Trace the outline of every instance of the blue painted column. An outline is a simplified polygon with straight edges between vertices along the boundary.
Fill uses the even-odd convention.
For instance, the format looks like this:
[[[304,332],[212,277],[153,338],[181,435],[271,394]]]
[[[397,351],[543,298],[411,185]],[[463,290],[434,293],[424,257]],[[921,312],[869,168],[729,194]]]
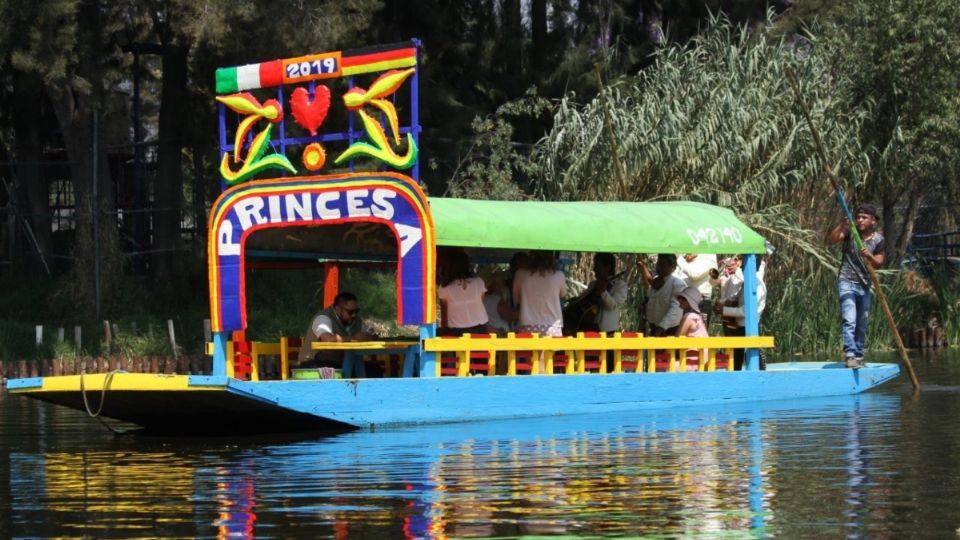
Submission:
[[[226,109],[223,103],[217,102],[218,115],[219,135],[220,156],[217,158],[230,151],[227,141],[226,124]],[[220,180],[220,192],[222,193],[228,187],[221,175]]]
[[[227,373],[227,348],[230,336],[229,332],[215,332],[213,335],[213,349],[212,376],[226,377]]]
[[[423,340],[426,339],[436,337],[436,324],[424,324],[420,326],[420,337],[421,343],[419,357],[420,355],[419,377],[424,378],[436,378],[436,353],[424,351]]]
[[[759,335],[759,316],[757,290],[758,286],[757,273],[757,254],[745,254],[742,269],[744,280],[743,286],[745,319],[745,336],[754,337]],[[749,348],[745,350],[744,365],[744,370],[754,371],[759,370],[759,350],[755,348]]]
[[[419,53],[421,46],[421,40],[414,38],[410,41],[416,49],[417,59],[417,65],[412,78],[410,90],[411,112],[411,121],[410,123],[413,136],[418,148],[420,148],[420,135],[421,127],[419,123],[419,85],[420,57]],[[415,161],[411,172],[414,180],[421,185],[420,176],[419,157]]]

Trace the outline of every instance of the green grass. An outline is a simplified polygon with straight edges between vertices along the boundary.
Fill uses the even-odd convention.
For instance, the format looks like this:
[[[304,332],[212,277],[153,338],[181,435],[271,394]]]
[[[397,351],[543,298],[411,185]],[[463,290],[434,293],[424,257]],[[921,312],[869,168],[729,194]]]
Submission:
[[[763,316],[764,333],[775,335],[778,354],[791,354],[822,352],[835,352],[841,350],[840,319],[835,275],[821,273],[816,275],[790,275],[781,280],[767,281],[769,290],[767,308]],[[894,320],[904,339],[906,331],[926,326],[931,317],[938,317],[945,330],[949,343],[957,343],[959,322],[957,309],[960,304],[960,283],[955,278],[938,281],[934,279],[927,281],[927,286],[919,285],[908,272],[900,271],[881,272],[881,282]],[[876,293],[871,310],[866,347],[877,350],[892,349],[896,347],[893,333],[890,329]]]

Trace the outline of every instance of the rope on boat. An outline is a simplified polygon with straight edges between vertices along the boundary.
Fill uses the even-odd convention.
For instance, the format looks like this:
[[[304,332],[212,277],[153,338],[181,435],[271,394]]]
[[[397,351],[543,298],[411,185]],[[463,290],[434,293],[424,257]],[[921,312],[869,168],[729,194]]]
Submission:
[[[84,383],[85,369],[82,369],[80,375],[80,389],[85,409],[89,416],[96,419],[109,430],[115,434],[123,434],[128,433],[129,429],[117,428],[108,424],[100,415],[104,406],[106,391],[113,376],[119,372],[125,373],[127,370],[118,369],[110,371],[106,374],[101,392],[100,402],[96,412],[92,411],[91,407],[88,401]]]

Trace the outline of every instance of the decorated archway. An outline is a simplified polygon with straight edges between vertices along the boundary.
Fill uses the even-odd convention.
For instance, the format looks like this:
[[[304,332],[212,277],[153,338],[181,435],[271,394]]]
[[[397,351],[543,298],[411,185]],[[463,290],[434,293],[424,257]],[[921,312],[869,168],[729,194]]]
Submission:
[[[396,238],[397,268],[397,311],[399,324],[430,324],[435,320],[435,239],[433,223],[423,190],[411,179],[399,173],[381,172],[255,180],[229,188],[216,201],[210,214],[208,240],[208,264],[210,289],[211,331],[226,332],[246,329],[247,323],[244,272],[245,241],[254,232],[270,228],[316,226],[349,223],[376,223],[388,226]]]

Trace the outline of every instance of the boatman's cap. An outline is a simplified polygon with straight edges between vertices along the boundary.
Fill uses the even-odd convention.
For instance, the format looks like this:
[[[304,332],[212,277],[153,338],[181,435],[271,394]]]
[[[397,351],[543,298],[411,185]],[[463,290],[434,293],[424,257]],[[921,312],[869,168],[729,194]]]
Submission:
[[[879,221],[879,216],[876,208],[874,204],[865,203],[860,205],[857,209],[856,214],[865,214],[870,215]]]

